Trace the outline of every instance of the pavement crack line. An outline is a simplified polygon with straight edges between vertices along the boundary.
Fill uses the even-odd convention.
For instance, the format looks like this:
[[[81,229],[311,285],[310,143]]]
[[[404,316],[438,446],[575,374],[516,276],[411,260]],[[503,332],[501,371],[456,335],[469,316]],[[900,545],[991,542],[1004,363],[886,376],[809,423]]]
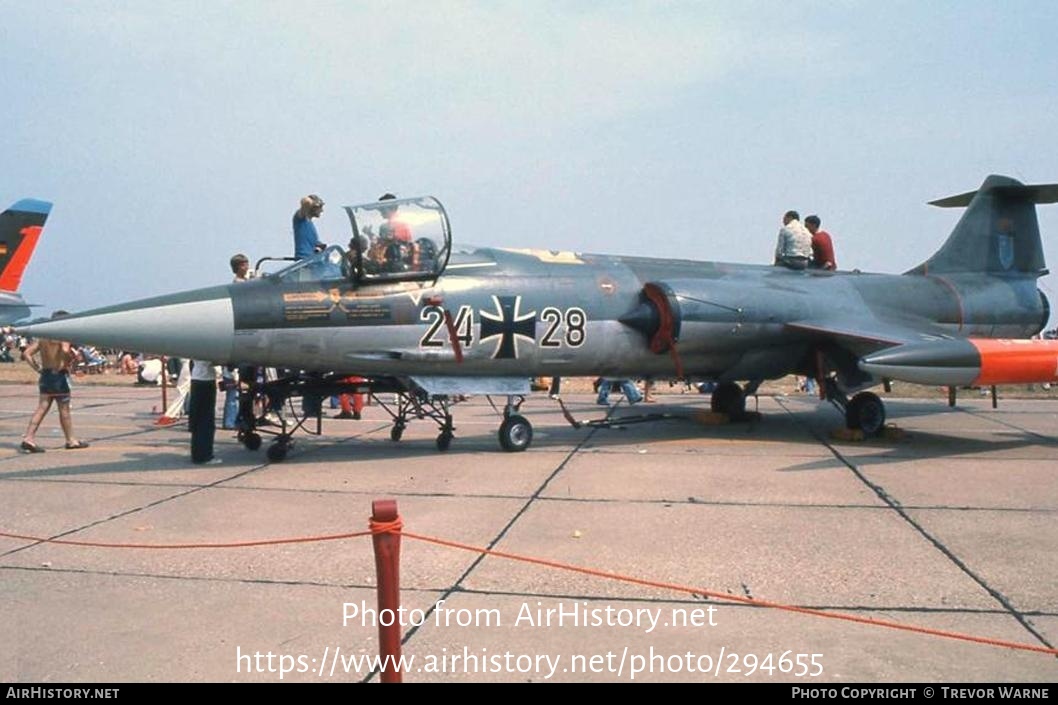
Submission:
[[[195,486],[182,491],[97,520],[49,537],[51,540],[60,539],[115,520],[120,519],[205,490],[219,488],[226,483],[243,477],[270,466],[272,462],[266,462],[248,468],[242,471],[207,484]],[[0,554],[1,558],[47,543],[46,541],[35,541]],[[110,438],[150,433],[158,429],[140,429],[140,430],[119,434]],[[309,450],[306,454],[319,449],[317,447]]]
[[[551,482],[556,478],[572,459],[592,438],[598,429],[593,427],[583,439],[571,450],[565,456],[500,530],[494,538],[490,540],[486,547],[489,550],[493,549],[508,533],[516,523],[541,496]],[[462,584],[486,558],[487,554],[482,553],[475,557],[454,583],[444,590],[440,598],[426,610],[422,624],[427,623],[438,603],[461,591]],[[420,625],[412,625],[401,639],[402,646],[408,643],[416,634]],[[362,682],[368,682],[378,675],[380,671],[376,669],[365,675]]]
[[[777,399],[779,406],[794,418],[795,422],[804,428],[856,476],[864,486],[870,490],[885,504],[894,511],[916,532],[957,567],[962,572],[985,591],[1003,607],[1004,611],[1016,620],[1019,624],[1042,644],[1049,648],[1055,647],[1042,633],[1038,632],[1024,615],[1012,605],[1009,599],[979,576],[949,548],[931,534],[908,513],[903,506],[886,491],[882,486],[870,481],[855,463],[850,460],[834,447],[826,438],[822,437],[809,425],[804,422],[781,400]]]
[[[64,538],[109,522],[126,517],[157,506],[206,490],[214,488],[222,484],[249,474],[268,466],[268,462],[242,471],[231,476],[220,479],[208,484],[195,486],[173,494],[88,523],[48,537],[51,540]],[[49,541],[34,541],[25,545],[0,553],[1,558],[47,543]]]

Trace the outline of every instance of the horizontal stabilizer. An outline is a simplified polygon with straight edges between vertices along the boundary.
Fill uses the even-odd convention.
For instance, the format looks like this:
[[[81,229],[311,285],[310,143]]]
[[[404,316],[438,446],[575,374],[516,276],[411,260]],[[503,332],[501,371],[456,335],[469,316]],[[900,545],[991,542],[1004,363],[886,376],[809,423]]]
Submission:
[[[1018,197],[1025,201],[1036,204],[1049,204],[1058,203],[1058,184],[1036,185],[996,186],[989,189],[999,194],[1011,197]],[[979,190],[975,190],[965,193],[931,201],[929,205],[945,208],[968,207]]]

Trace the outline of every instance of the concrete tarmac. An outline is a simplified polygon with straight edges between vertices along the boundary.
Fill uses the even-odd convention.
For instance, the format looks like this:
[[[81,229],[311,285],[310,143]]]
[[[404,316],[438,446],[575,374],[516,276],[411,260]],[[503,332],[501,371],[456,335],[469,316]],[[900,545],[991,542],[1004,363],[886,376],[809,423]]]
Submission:
[[[836,409],[806,395],[751,398],[759,419],[717,425],[704,395],[660,393],[658,404],[597,406],[589,394],[564,399],[576,420],[618,419],[613,425],[572,427],[545,393],[532,396],[521,408],[535,429],[528,451],[505,454],[497,443],[498,413],[484,396],[455,405],[455,439],[446,453],[435,449],[436,426],[428,420],[412,422],[399,443],[390,440],[390,419],[379,405],[368,406],[360,421],[324,419],[322,436],[300,434],[284,462],[242,447],[229,431],[217,430],[217,465],[192,465],[186,425],[157,426],[158,389],[77,385],[73,415],[76,432],[91,448],[65,451],[55,409],[37,434],[45,454],[21,454],[18,445],[38,396],[30,385],[0,385],[0,681],[23,683],[379,682],[375,561],[370,536],[227,548],[194,546],[330,536],[366,531],[373,500],[395,499],[406,532],[471,546],[470,550],[403,536],[400,560],[405,682],[776,682],[808,687],[842,683],[949,685],[956,683],[1058,683],[1058,401],[960,398],[957,404],[886,396],[889,421],[901,430],[873,440],[843,439]],[[545,561],[545,565],[477,551],[487,549]],[[99,546],[63,545],[46,539],[106,544]]]

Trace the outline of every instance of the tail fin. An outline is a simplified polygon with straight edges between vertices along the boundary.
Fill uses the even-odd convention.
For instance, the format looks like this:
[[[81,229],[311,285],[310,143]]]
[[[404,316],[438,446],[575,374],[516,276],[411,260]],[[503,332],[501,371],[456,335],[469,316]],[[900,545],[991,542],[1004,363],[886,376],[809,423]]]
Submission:
[[[906,273],[921,274],[964,272],[1017,273],[1039,276],[1047,273],[1036,214],[1035,205],[1058,203],[1058,184],[1025,185],[1009,177],[989,175],[978,190],[929,202],[938,207],[964,207],[968,208],[941,248],[925,262]]]
[[[48,202],[32,199],[22,199],[0,214],[0,290],[11,292],[17,291],[25,269],[35,249],[52,204]]]

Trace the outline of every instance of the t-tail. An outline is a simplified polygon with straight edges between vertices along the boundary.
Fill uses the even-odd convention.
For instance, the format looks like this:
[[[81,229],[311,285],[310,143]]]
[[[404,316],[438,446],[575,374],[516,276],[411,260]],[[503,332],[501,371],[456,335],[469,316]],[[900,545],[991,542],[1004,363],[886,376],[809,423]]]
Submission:
[[[13,292],[18,290],[26,267],[36,247],[52,204],[48,202],[32,199],[22,199],[0,214],[0,291]]]
[[[1026,185],[1014,179],[998,175],[989,175],[978,190],[933,201],[929,204],[941,207],[966,207],[965,212],[942,247],[928,260],[906,273],[923,274],[986,273],[1000,275],[1039,277],[1047,273],[1035,205],[1058,203],[1058,184]]]

